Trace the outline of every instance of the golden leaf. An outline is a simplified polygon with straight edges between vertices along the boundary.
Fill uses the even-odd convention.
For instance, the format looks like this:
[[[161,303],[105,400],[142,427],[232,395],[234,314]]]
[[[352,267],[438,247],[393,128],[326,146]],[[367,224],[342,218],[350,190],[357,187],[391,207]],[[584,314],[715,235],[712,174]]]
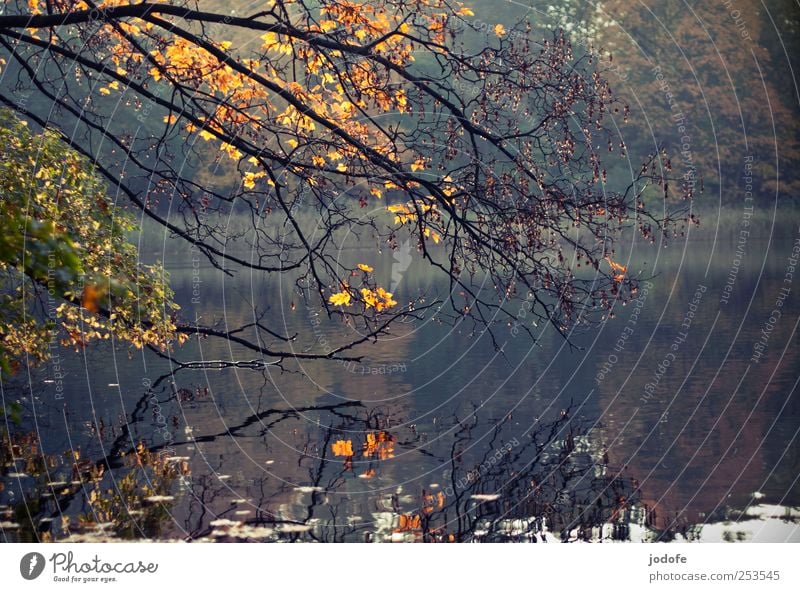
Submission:
[[[329,299],[329,303],[335,306],[346,306],[351,304],[351,296],[349,292],[345,291],[331,295]]]
[[[609,264],[612,270],[612,271],[624,274],[627,270],[627,267],[621,264],[615,262],[609,257],[605,257],[605,259]]]
[[[336,28],[337,24],[335,21],[331,20],[324,20],[320,22],[320,29],[324,32],[328,32]]]

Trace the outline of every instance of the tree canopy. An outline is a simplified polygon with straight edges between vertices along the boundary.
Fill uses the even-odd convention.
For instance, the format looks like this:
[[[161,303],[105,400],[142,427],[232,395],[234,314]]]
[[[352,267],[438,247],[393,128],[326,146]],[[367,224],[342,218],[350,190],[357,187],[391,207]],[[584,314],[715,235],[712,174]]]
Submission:
[[[177,333],[170,315],[179,308],[174,303],[166,274],[160,266],[140,264],[136,247],[127,241],[126,233],[134,227],[129,213],[117,209],[90,162],[70,148],[56,132],[33,133],[6,108],[0,111],[0,262],[3,291],[0,302],[0,359],[6,372],[25,355],[33,362],[47,358],[53,344],[83,345],[91,340],[115,338],[138,347],[150,345],[163,349],[173,340],[183,341],[186,337]]]
[[[62,140],[87,157],[125,203],[203,253],[212,264],[230,273],[246,270],[289,278],[299,294],[362,331],[356,340],[301,354],[272,345],[291,340],[257,320],[246,327],[232,328],[177,321],[175,331],[225,337],[267,356],[335,358],[388,331],[393,320],[435,305],[439,318],[468,319],[491,332],[499,325],[517,324],[518,300],[528,303],[532,318],[548,322],[566,337],[572,328],[608,314],[615,302],[635,296],[636,278],[618,258],[616,243],[628,228],[652,242],[670,238],[688,220],[681,210],[674,216],[664,201],[673,193],[687,197],[688,188],[669,183],[670,163],[661,153],[632,163],[618,129],[629,111],[603,76],[603,63],[593,52],[577,52],[561,30],[537,40],[528,21],[513,26],[479,21],[468,6],[447,0],[383,0],[377,3],[324,0],[313,3],[290,0],[265,1],[254,14],[205,10],[191,2],[49,1],[9,3],[0,20],[0,50],[5,61],[0,99],[35,123],[60,122]],[[423,258],[450,281],[450,292],[401,302],[375,279],[372,260],[350,265],[338,253],[347,236],[382,247],[410,238]],[[626,178],[610,179],[603,159],[623,159],[631,172]],[[233,229],[227,222],[233,214],[245,223]],[[203,173],[211,168],[219,173],[211,180]],[[530,321],[519,326],[532,335]]]

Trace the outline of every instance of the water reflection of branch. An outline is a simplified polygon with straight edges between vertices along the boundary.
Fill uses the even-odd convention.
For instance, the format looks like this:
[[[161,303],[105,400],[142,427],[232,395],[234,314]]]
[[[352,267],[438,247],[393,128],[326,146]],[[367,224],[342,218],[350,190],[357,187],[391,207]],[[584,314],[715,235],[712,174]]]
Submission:
[[[451,474],[449,487],[439,493],[423,490],[419,520],[407,521],[424,541],[521,540],[536,541],[537,533],[543,541],[547,531],[560,531],[564,537],[577,528],[579,538],[588,538],[591,528],[624,518],[620,512],[629,506],[634,493],[629,481],[623,478],[604,477],[589,453],[579,450],[576,442],[585,436],[579,423],[572,420],[568,409],[556,421],[538,424],[524,436],[508,438],[509,416],[496,423],[481,455],[476,458],[470,454],[474,431],[479,425],[477,419],[460,427],[451,448]]]

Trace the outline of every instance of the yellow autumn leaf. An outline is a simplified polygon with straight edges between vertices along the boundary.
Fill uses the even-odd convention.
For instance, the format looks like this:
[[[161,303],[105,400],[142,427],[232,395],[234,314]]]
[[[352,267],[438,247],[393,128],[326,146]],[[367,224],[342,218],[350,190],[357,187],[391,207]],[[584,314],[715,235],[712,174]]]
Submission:
[[[261,40],[265,43],[263,45],[266,49],[270,49],[278,43],[277,37],[276,33],[272,32],[268,32],[261,36]]]
[[[503,24],[496,24],[494,28],[494,32],[496,36],[501,37],[505,35],[506,34],[506,30]]]
[[[240,159],[242,157],[242,153],[232,145],[226,142],[223,142],[220,147],[220,150],[226,152],[231,159],[236,160]]]
[[[337,24],[335,21],[331,20],[324,20],[320,22],[320,29],[324,32],[328,32],[336,28]]]
[[[370,273],[374,271],[374,268],[368,265],[361,263],[360,262],[357,266],[359,269],[365,272]]]
[[[375,308],[378,312],[396,305],[398,303],[392,299],[392,293],[387,292],[379,286],[375,291],[367,288],[362,288],[361,293],[362,299],[368,308]]]
[[[377,289],[378,296],[383,300],[384,307],[390,307],[394,306],[398,303],[392,299],[393,294],[385,291],[383,288],[379,287]]]
[[[328,301],[331,304],[335,306],[346,306],[351,304],[351,297],[350,292],[344,291],[331,295]]]

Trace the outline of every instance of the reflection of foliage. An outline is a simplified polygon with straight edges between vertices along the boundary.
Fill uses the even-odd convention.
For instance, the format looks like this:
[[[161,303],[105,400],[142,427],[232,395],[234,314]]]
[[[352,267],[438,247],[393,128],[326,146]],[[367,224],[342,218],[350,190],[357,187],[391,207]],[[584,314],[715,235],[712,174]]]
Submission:
[[[353,457],[353,448],[351,440],[338,440],[332,444],[332,451],[335,456]]]
[[[3,532],[14,533],[19,541],[47,541],[69,539],[93,541],[108,537],[135,538],[158,537],[168,517],[176,482],[189,472],[188,464],[181,459],[172,458],[163,453],[153,453],[140,444],[134,453],[123,457],[123,468],[106,471],[109,459],[99,462],[82,459],[79,450],[68,451],[60,455],[47,454],[42,449],[38,438],[34,433],[4,434],[0,435],[0,521]],[[70,518],[77,515],[77,523]]]
[[[188,462],[178,459],[172,459],[163,453],[152,453],[140,443],[137,447],[131,467],[122,477],[114,478],[114,487],[109,487],[99,478],[92,479],[88,492],[89,511],[79,517],[83,527],[90,527],[105,523],[112,523],[112,530],[118,536],[124,538],[154,537],[159,535],[164,524],[170,516],[169,507],[173,499],[172,491],[177,480],[189,473]]]
[[[6,109],[0,113],[0,182],[3,198],[0,202],[0,276],[4,289],[0,299],[0,358],[6,369],[26,353],[33,361],[46,358],[56,324],[62,329],[65,343],[78,346],[93,340],[115,337],[139,347],[147,344],[162,347],[177,336],[169,314],[176,309],[164,272],[160,267],[139,264],[136,247],[127,242],[125,235],[134,228],[131,216],[116,208],[89,161],[67,146],[53,130],[36,135]]]
[[[342,416],[326,428],[311,430],[299,446],[305,451],[299,463],[306,473],[298,488],[264,495],[265,501],[288,493],[293,504],[280,510],[260,502],[256,517],[238,520],[231,509],[224,508],[196,536],[228,540],[290,540],[321,541],[374,540],[448,542],[512,540],[530,541],[547,536],[590,538],[593,528],[606,525],[605,537],[627,538],[629,520],[639,519],[637,486],[631,479],[614,473],[599,451],[589,449],[587,435],[566,410],[557,420],[536,422],[527,434],[514,433],[513,422],[503,420],[495,427],[473,417],[468,421],[443,422],[440,429],[452,443],[450,458],[439,458],[421,442],[413,429],[402,432],[385,429],[393,423],[392,415],[373,408],[370,412]],[[439,470],[449,466],[445,482],[410,493],[416,486],[391,487],[401,475],[395,474],[395,447],[407,454],[422,453],[435,456]],[[352,521],[347,519],[357,507],[373,507],[372,520]],[[346,493],[354,487],[365,499],[348,498]],[[379,489],[369,494],[370,483]],[[202,494],[204,500],[214,496]]]
[[[481,445],[476,438],[482,429],[477,420],[459,425],[452,450],[450,484],[441,491],[422,491],[419,514],[399,518],[395,533],[406,533],[423,541],[444,542],[518,540],[536,541],[537,535],[544,538],[549,530],[565,538],[576,531],[579,538],[589,538],[591,529],[608,523],[622,531],[636,497],[631,479],[606,474],[606,465],[588,447],[586,436],[566,412],[557,421],[537,423],[525,434],[512,437],[507,421],[502,421],[488,433]]]
[[[388,432],[382,430],[380,431],[367,433],[363,453],[363,457],[373,457],[382,460],[394,457],[394,446],[395,438]]]

